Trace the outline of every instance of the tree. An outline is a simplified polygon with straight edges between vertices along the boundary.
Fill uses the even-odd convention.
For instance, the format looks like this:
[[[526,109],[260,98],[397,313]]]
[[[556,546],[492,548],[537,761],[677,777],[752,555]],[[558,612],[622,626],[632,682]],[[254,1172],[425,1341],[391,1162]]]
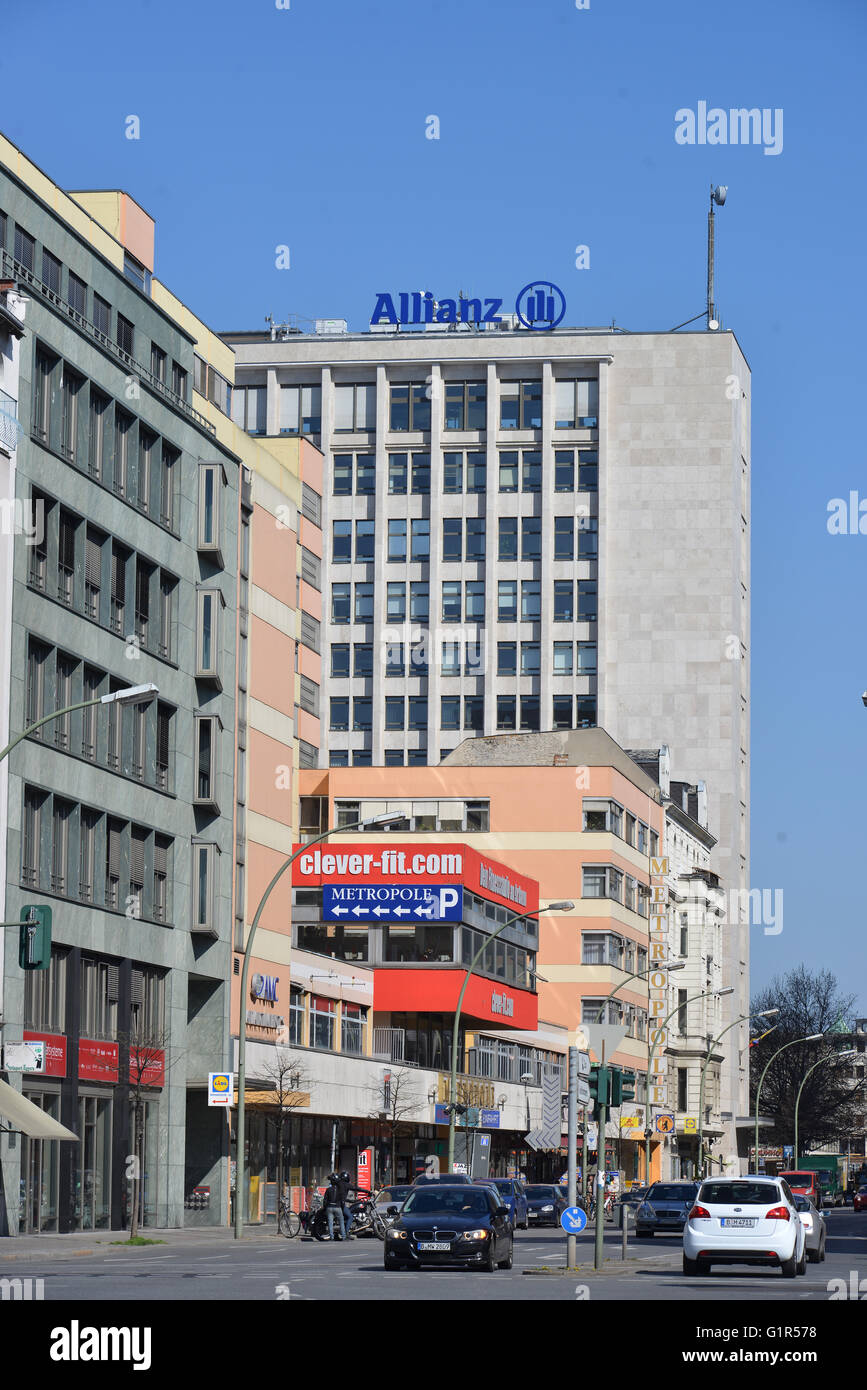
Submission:
[[[370,1113],[377,1118],[384,1127],[389,1140],[390,1160],[390,1182],[396,1182],[396,1151],[398,1138],[405,1133],[413,1132],[407,1118],[418,1110],[422,1101],[416,1087],[417,1075],[410,1070],[392,1067],[385,1070],[381,1083],[370,1088],[372,1103]]]
[[[141,1178],[144,1159],[143,1147],[144,1133],[145,1090],[164,1083],[165,1071],[165,1056],[168,1043],[168,1032],[162,1031],[157,1034],[145,1029],[137,1010],[133,1015],[132,1029],[127,1033],[119,1033],[119,1041],[127,1045],[129,1052],[129,1082],[132,1117],[132,1151],[127,1160],[127,1177],[131,1183],[130,1240],[135,1239],[138,1233]]]
[[[277,1158],[277,1192],[278,1196],[276,1218],[279,1225],[280,1202],[283,1192],[283,1182],[286,1123],[295,1109],[309,1105],[310,1079],[301,1057],[285,1048],[279,1046],[274,1049],[273,1057],[260,1068],[261,1078],[270,1084],[269,1089],[273,1095],[273,1100],[263,1112],[266,1125],[274,1130]]]
[[[848,1061],[834,1062],[832,1052],[842,1050],[846,1042],[834,1043],[834,1033],[850,1031],[842,1021],[851,1017],[856,996],[841,993],[836,977],[827,971],[811,972],[803,964],[776,978],[752,1000],[752,1013],[776,1008],[780,1012],[767,1021],[773,1029],[750,1050],[750,1084],[751,1114],[755,1113],[757,1087],[765,1067],[775,1052],[789,1042],[793,1043],[772,1062],[763,1083],[760,1098],[760,1114],[774,1119],[773,1130],[764,1132],[775,1145],[792,1144],[794,1133],[794,1112],[797,1093],[808,1069],[826,1055],[829,1059],[815,1068],[804,1085],[799,1104],[799,1147],[801,1154],[848,1133],[853,1126],[865,1083],[853,1087]],[[822,1040],[801,1043],[794,1041],[819,1033],[826,1035]]]

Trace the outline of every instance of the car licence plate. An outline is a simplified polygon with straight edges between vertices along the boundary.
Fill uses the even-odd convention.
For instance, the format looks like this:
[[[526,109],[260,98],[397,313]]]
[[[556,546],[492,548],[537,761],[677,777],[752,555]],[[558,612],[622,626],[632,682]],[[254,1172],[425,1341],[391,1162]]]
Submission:
[[[445,1252],[450,1250],[450,1242],[418,1242],[418,1249],[421,1251],[432,1251]]]
[[[744,1228],[753,1228],[756,1223],[756,1219],[736,1218],[721,1218],[721,1224],[723,1227]]]

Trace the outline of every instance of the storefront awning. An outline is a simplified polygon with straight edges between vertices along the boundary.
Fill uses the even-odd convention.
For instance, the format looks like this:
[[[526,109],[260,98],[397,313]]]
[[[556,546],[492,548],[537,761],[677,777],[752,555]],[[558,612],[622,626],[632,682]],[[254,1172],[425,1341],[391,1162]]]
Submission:
[[[52,1118],[41,1109],[5,1082],[0,1081],[0,1121],[9,1121],[13,1129],[19,1130],[32,1138],[73,1141],[78,1142],[78,1136]]]

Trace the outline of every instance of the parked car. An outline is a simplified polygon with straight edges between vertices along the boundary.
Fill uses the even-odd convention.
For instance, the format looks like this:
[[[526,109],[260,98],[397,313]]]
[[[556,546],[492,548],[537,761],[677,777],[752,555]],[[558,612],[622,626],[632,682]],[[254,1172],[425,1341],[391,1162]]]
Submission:
[[[429,1184],[472,1185],[473,1180],[465,1174],[441,1174],[435,1175],[419,1174],[413,1181],[413,1187]]]
[[[855,1212],[867,1210],[867,1186],[862,1186],[854,1192],[853,1201],[853,1209]]]
[[[683,1229],[688,1213],[696,1198],[698,1183],[687,1181],[653,1182],[635,1211],[636,1236],[652,1236],[657,1232],[679,1233]]]
[[[566,1192],[557,1184],[531,1184],[525,1188],[528,1222],[535,1226],[551,1225],[558,1226],[562,1212],[568,1208],[568,1198]]]
[[[818,1172],[814,1170],[789,1170],[779,1172],[776,1176],[787,1183],[792,1192],[806,1196],[821,1210],[823,1203],[820,1181]]]
[[[795,1204],[794,1195],[784,1179],[753,1173],[743,1178],[708,1179],[702,1183],[695,1203],[689,1213],[683,1236],[683,1274],[688,1275],[705,1275],[714,1264],[742,1264],[780,1267],[783,1277],[790,1278],[806,1272],[806,1230]]]
[[[384,1269],[389,1270],[417,1268],[427,1264],[438,1265],[458,1264],[491,1272],[496,1268],[511,1269],[513,1262],[513,1234],[508,1206],[499,1203],[487,1186],[432,1184],[415,1185],[401,1208],[388,1209],[394,1223],[386,1232],[384,1246]]]
[[[483,1182],[492,1183],[499,1196],[501,1202],[509,1208],[512,1229],[528,1230],[528,1210],[524,1184],[518,1179],[501,1179],[477,1179],[476,1182]]]
[[[793,1193],[794,1204],[805,1229],[808,1262],[815,1263],[824,1261],[827,1232],[826,1222],[820,1211],[810,1199],[800,1194]]]
[[[621,1193],[617,1199],[618,1203],[636,1209],[644,1202],[649,1189],[645,1186],[636,1186]]]

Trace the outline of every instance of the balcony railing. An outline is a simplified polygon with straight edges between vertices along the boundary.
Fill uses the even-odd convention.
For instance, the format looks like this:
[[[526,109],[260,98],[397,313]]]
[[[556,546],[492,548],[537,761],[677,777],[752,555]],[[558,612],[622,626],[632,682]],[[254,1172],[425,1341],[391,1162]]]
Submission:
[[[181,396],[159,379],[156,375],[119,346],[113,339],[88,320],[66,300],[41,280],[28,268],[5,250],[1,254],[4,275],[24,282],[60,313],[70,319],[89,337],[129,370],[155,393],[183,414],[199,428],[214,436],[217,429],[205,416],[196,410]]]
[[[9,450],[16,448],[21,429],[18,419],[17,410],[17,401],[5,392],[0,389],[0,445]]]

